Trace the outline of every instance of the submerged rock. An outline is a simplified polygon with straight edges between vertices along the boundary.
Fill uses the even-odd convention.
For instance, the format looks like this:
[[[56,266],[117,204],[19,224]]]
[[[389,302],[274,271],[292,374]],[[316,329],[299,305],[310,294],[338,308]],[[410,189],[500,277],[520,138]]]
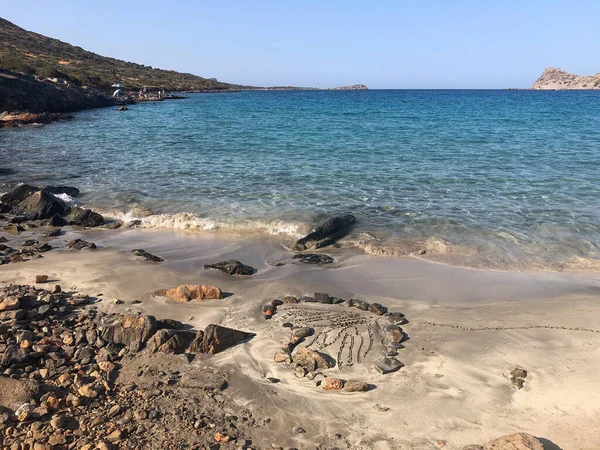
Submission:
[[[211,269],[211,268],[220,270],[229,275],[253,275],[256,271],[252,266],[245,265],[240,262],[236,260],[230,260],[228,261],[223,261],[212,264],[208,264],[204,265],[204,269]]]
[[[217,299],[223,299],[222,292],[218,287],[202,285],[182,285],[174,288],[166,289],[153,292],[155,296],[163,296],[168,297],[176,301],[184,302],[188,302],[192,300]]]
[[[324,265],[333,263],[334,259],[330,256],[325,254],[298,254],[293,257],[293,259],[297,259],[301,262],[306,264],[319,265]]]
[[[333,244],[338,239],[346,234],[352,225],[356,222],[356,218],[352,215],[346,215],[344,216],[338,216],[331,219],[314,229],[311,233],[300,239],[295,244],[294,249],[298,251],[303,251],[312,248],[321,248]]]
[[[13,223],[3,226],[3,230],[6,231],[10,232],[17,233],[25,231],[25,230],[21,225],[14,223]]]
[[[164,259],[157,256],[151,254],[142,249],[135,249],[130,252],[135,256],[143,258],[145,261],[156,262],[162,262],[165,260]]]
[[[81,239],[76,239],[68,243],[68,247],[74,250],[81,250],[85,248],[91,249],[95,249],[97,248],[95,244]]]

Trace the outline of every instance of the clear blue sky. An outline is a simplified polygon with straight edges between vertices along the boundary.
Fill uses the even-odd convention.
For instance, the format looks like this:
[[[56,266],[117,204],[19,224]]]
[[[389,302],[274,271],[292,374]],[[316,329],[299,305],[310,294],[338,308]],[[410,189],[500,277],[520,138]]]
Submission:
[[[100,54],[163,68],[189,72],[230,82],[252,85],[295,85],[324,87],[348,84],[363,83],[372,88],[484,88],[529,87],[548,65],[581,74],[600,73],[600,0],[459,0],[403,1],[314,0],[224,1],[177,0],[165,1],[0,0],[0,15],[26,29],[63,40]]]

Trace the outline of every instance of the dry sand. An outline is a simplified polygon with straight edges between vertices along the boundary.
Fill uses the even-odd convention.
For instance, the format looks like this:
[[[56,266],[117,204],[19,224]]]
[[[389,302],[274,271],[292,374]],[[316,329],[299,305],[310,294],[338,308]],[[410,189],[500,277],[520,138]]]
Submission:
[[[338,260],[331,266],[317,267],[290,260],[292,255],[272,240],[227,238],[159,230],[88,231],[80,235],[98,244],[99,250],[75,252],[59,249],[44,254],[44,258],[0,267],[0,281],[31,284],[37,274],[50,275],[49,284],[59,284],[92,295],[104,293],[100,307],[108,311],[132,310],[185,321],[200,329],[213,322],[257,333],[254,339],[216,356],[193,361],[200,367],[213,364],[234,370],[227,393],[239,403],[272,418],[271,433],[255,444],[315,448],[315,443],[341,444],[358,449],[460,449],[465,445],[484,442],[504,434],[525,431],[547,440],[547,449],[590,450],[600,447],[600,275],[592,273],[507,273],[453,268],[416,260],[375,257],[336,249],[327,252]],[[272,361],[285,336],[281,318],[262,319],[261,306],[282,295],[311,295],[315,292],[382,303],[394,311],[403,311],[410,323],[402,327],[410,337],[398,357],[406,366],[398,372],[382,376],[370,369],[372,360],[341,369],[340,378],[361,378],[377,387],[366,393],[337,393],[320,390],[310,381],[296,378],[290,369]],[[232,294],[224,299],[183,304],[150,295],[153,291],[186,283],[215,285]],[[253,277],[236,278],[202,268],[204,264],[234,258],[259,270]],[[128,252],[140,247],[167,260],[158,264],[136,260]],[[510,382],[509,372],[518,365],[529,372],[523,389],[517,390]],[[58,248],[78,235],[73,232],[51,241]],[[278,377],[282,382],[273,385],[265,377]],[[294,434],[296,425],[306,429],[306,434]],[[111,302],[116,296],[126,302],[120,306]],[[381,350],[376,342],[374,354]],[[131,305],[136,298],[143,303]]]

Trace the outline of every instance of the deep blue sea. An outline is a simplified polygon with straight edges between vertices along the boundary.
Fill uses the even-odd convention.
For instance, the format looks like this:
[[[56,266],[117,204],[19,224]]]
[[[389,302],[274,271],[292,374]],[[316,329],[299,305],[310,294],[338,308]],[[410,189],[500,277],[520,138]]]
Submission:
[[[12,175],[0,174],[0,192],[19,182],[77,186],[85,193],[75,201],[124,218],[143,217],[145,226],[163,226],[221,233],[271,233],[287,242],[310,229],[316,222],[335,214],[354,213],[360,224],[340,245],[361,248],[374,255],[413,256],[463,266],[509,270],[555,270],[600,269],[600,92],[566,91],[490,91],[372,90],[368,91],[257,91],[215,94],[192,94],[189,99],[136,105],[123,112],[110,108],[80,112],[72,122],[0,130],[0,168],[16,170]]]

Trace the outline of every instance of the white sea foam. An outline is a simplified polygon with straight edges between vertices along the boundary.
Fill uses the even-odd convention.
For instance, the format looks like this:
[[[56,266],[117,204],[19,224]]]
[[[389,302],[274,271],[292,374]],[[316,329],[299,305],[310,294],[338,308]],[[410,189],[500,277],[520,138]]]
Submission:
[[[437,236],[412,237],[357,229],[337,243],[338,248],[357,249],[374,256],[401,258],[414,258],[453,266],[487,270],[514,271],[600,271],[600,260],[593,257],[543,254],[543,248],[530,243],[533,247],[522,247],[507,233],[499,232],[495,235],[502,240],[498,242],[488,241],[483,246],[480,241],[464,242],[456,242]],[[204,218],[188,213],[154,214],[146,208],[135,207],[126,212],[118,211],[99,211],[105,216],[126,223],[139,220],[137,227],[149,229],[169,229],[193,232],[240,236],[278,236],[285,248],[292,249],[294,241],[311,231],[313,224],[275,219],[246,219]]]
[[[299,238],[305,233],[307,226],[301,223],[288,222],[280,220],[252,220],[248,219],[238,220],[226,220],[206,218],[202,218],[190,213],[156,214],[142,214],[138,208],[125,212],[103,212],[103,215],[125,223],[140,220],[140,228],[165,228],[179,230],[206,232],[217,232],[225,234],[237,234],[241,235],[252,234],[263,234]]]
[[[54,196],[58,198],[64,202],[70,205],[74,204],[75,200],[74,198],[65,193],[61,193],[57,194],[54,194]]]

